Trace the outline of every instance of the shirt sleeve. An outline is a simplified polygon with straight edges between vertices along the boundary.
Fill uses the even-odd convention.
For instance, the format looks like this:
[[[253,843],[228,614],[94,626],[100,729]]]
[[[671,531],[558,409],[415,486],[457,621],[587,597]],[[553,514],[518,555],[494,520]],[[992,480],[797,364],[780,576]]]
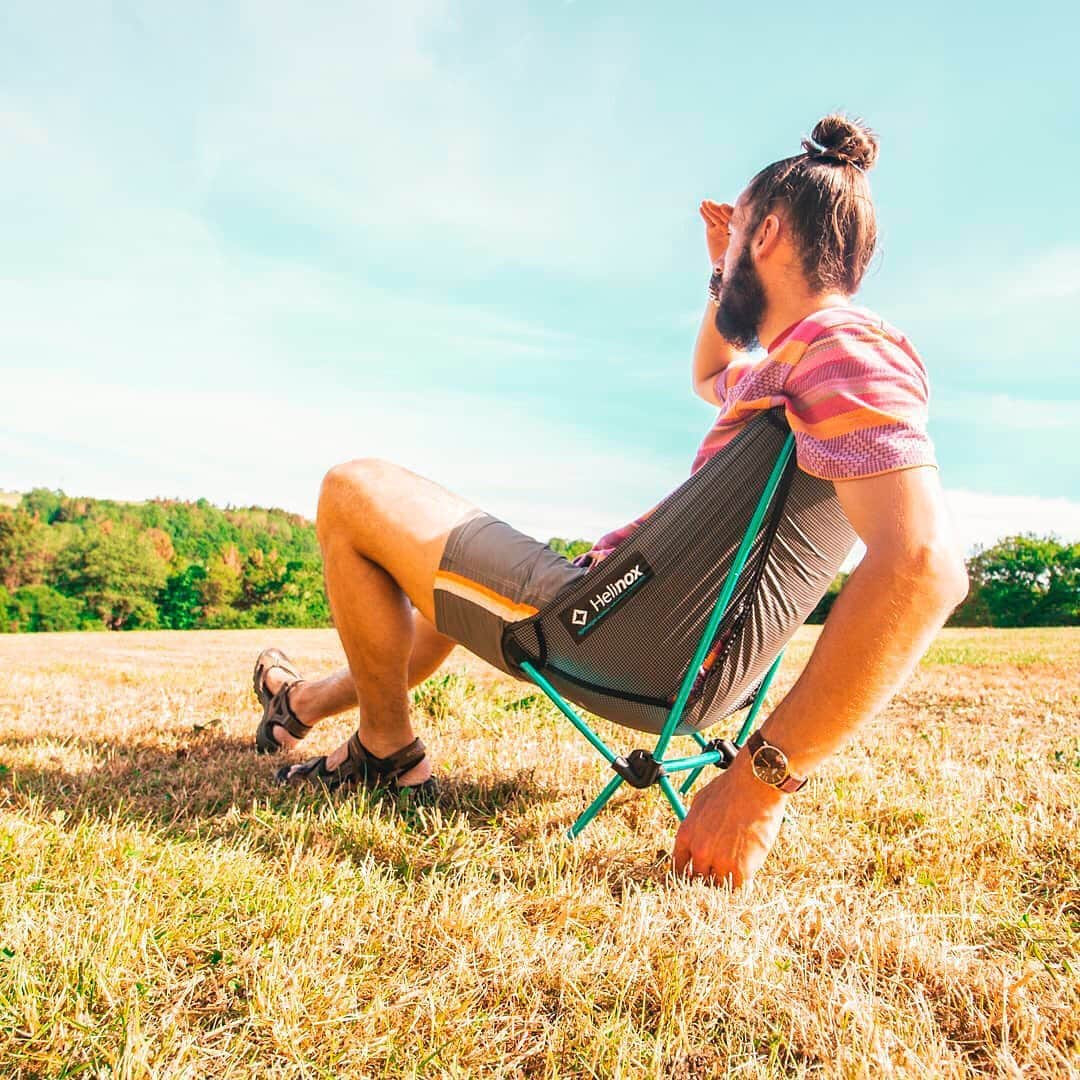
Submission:
[[[737,358],[731,360],[715,377],[713,385],[714,395],[719,406],[723,408],[727,402],[728,392],[744,375],[755,370],[757,364],[753,358]]]
[[[812,342],[792,370],[785,384],[785,409],[795,439],[799,467],[816,477],[832,480],[865,478],[915,466],[937,465],[933,444],[927,432],[929,381],[923,363],[906,339],[882,326],[859,324],[834,327]]]

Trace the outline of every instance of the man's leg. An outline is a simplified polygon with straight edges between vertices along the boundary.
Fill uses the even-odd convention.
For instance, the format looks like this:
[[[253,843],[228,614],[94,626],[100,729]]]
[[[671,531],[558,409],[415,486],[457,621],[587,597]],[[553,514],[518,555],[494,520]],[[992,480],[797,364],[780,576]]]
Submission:
[[[346,666],[321,679],[304,681],[289,693],[289,706],[300,721],[311,728],[321,720],[356,707],[358,703],[356,685],[349,670]],[[409,660],[408,683],[410,688],[419,684],[436,671],[456,644],[454,640],[442,634],[418,611],[413,611],[414,630],[413,647]],[[265,673],[264,682],[271,694],[275,693],[289,677],[283,668],[271,667]],[[291,748],[299,744],[298,740],[280,725],[275,725],[271,736],[283,747]]]
[[[360,460],[333,468],[322,482],[316,527],[323,553],[327,591],[335,624],[349,663],[361,715],[358,731],[362,743],[376,757],[387,757],[415,739],[409,715],[409,667],[416,636],[411,602],[428,622],[434,625],[434,581],[449,532],[478,510],[465,500],[399,466],[375,460]],[[430,763],[426,759],[398,779],[402,785],[418,784],[431,775]],[[327,768],[334,769],[347,757],[345,744],[328,756]]]

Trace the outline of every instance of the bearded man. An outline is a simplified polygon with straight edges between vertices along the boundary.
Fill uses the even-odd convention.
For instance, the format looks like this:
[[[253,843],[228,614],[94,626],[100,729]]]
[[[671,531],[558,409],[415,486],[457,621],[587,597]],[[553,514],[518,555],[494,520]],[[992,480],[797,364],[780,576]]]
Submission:
[[[675,869],[737,885],[751,880],[774,843],[790,792],[889,701],[968,589],[966,571],[952,534],[932,445],[926,429],[929,388],[925,368],[910,341],[874,313],[851,304],[876,247],[875,214],[866,175],[877,159],[878,139],[864,124],[834,113],[819,122],[800,153],[761,169],[732,205],[705,201],[700,206],[712,267],[709,296],[693,356],[692,387],[720,411],[693,461],[695,471],[765,409],[782,406],[795,436],[798,468],[834,484],[839,503],[867,552],[836,601],[801,677],[760,727],[760,737],[785,760],[783,783],[756,770],[749,747],[699,793],[676,836]],[[317,517],[329,601],[349,667],[318,681],[304,680],[280,650],[267,650],[256,660],[255,687],[265,709],[255,740],[262,751],[292,750],[318,720],[360,705],[359,729],[333,753],[278,771],[282,783],[387,787],[427,799],[435,789],[430,762],[411,724],[408,690],[434,672],[457,643],[513,675],[519,673],[501,649],[505,626],[536,612],[631,537],[643,518],[608,534],[573,563],[427,479],[382,460],[357,460],[331,468],[322,484]]]

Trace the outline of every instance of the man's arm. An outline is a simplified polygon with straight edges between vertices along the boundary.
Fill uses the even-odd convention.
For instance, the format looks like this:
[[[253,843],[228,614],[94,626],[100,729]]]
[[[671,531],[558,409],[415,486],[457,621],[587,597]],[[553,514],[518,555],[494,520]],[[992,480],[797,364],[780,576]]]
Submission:
[[[761,728],[767,740],[783,748],[790,744],[791,768],[806,776],[845,742],[862,722],[878,713],[907,679],[952,611],[967,595],[968,581],[964,563],[953,538],[936,468],[924,466],[864,479],[834,482],[841,507],[868,550],[835,602],[807,667],[786,698]]]
[[[692,365],[692,383],[695,394],[719,408],[721,402],[715,391],[716,378],[739,354],[716,329],[715,322],[716,306],[708,300],[696,340]]]
[[[967,593],[967,575],[953,537],[936,469],[920,466],[869,478],[835,482],[839,500],[854,529],[868,550],[835,602],[808,663],[792,689],[762,726],[763,737],[786,752],[793,772],[807,776],[850,737],[860,725],[880,711],[906,679],[950,613]],[[676,838],[675,867],[738,885],[749,880],[764,860],[778,832],[786,796],[754,777],[744,751],[730,768],[700,792]]]
[[[715,379],[739,353],[716,330],[715,321],[716,308],[711,299],[707,302],[695,346],[692,365],[692,385],[695,393],[708,402],[718,407],[721,403],[715,391]],[[705,239],[711,267],[717,267],[723,264],[729,241],[729,229],[734,207],[729,204],[721,204],[705,199],[699,207],[699,213],[705,225]]]

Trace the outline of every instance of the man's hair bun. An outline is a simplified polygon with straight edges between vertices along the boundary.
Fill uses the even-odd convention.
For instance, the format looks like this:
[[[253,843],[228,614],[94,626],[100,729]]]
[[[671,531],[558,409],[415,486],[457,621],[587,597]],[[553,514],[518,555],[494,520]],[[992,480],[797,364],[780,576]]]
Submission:
[[[802,257],[803,270],[807,283],[816,292],[836,291],[850,297],[857,291],[875,249],[877,231],[874,208],[864,174],[874,165],[878,152],[878,137],[863,122],[834,112],[817,122],[810,137],[802,140],[803,152],[771,163],[757,173],[745,190],[745,203],[754,209],[747,229],[752,235],[767,215],[777,209],[783,215]]]
[[[822,118],[815,126],[810,138],[802,140],[803,149],[811,160],[841,164],[851,164],[866,172],[872,168],[878,156],[878,137],[862,120],[849,118],[838,112]]]

